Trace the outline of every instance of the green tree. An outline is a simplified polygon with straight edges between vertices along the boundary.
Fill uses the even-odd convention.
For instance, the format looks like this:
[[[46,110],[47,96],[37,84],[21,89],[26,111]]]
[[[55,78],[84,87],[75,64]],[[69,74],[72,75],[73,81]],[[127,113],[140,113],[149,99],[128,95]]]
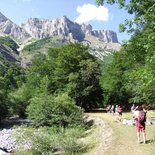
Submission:
[[[116,89],[112,89],[118,81],[122,81],[120,86],[118,90],[124,89],[126,90],[129,102],[140,103],[148,103],[154,106],[154,87],[155,83],[154,79],[155,75],[154,71],[155,57],[155,14],[154,15],[155,8],[155,4],[153,0],[147,0],[149,1],[141,0],[132,0],[128,1],[122,0],[106,0],[108,1],[100,0],[95,1],[100,5],[106,2],[112,4],[117,3],[120,8],[125,8],[129,14],[134,14],[133,19],[129,20],[125,20],[125,23],[120,25],[122,30],[128,30],[128,32],[133,33],[131,39],[125,44],[124,44],[120,54],[119,59],[115,56],[103,79],[106,79],[106,83],[104,80],[104,86],[107,94],[111,94],[115,94],[118,100],[119,97]],[[122,77],[120,77],[115,73],[122,71]],[[128,67],[122,70],[122,66],[126,66],[126,63]],[[113,76],[109,80],[106,75]],[[120,55],[124,54],[122,53],[126,53],[126,57]],[[114,85],[110,84],[113,80]],[[110,98],[109,95],[104,98]],[[121,67],[117,65],[122,64]]]
[[[134,14],[134,18],[132,19],[126,19],[124,23],[125,24],[120,24],[120,29],[124,31],[125,30],[128,28],[128,32],[136,32],[141,30],[148,24],[150,24],[150,22],[154,22],[149,20],[150,19],[154,16],[154,9],[155,5],[154,0],[128,0],[130,1],[122,0],[96,0],[96,3],[99,5],[103,5],[106,1],[109,4],[114,4],[114,3],[118,4],[119,8],[123,8],[130,14]]]
[[[49,93],[53,93],[63,91],[68,91],[68,92],[71,96],[71,97],[75,99],[77,105],[81,105],[84,108],[88,108],[94,107],[100,103],[101,105],[102,99],[102,93],[100,83],[99,85],[100,68],[96,58],[90,54],[88,52],[88,47],[86,47],[80,44],[71,44],[69,45],[64,46],[61,48],[51,48],[46,58],[37,60],[35,60],[33,65],[31,66],[29,71],[27,84],[30,88],[33,87],[30,91],[33,90],[32,92],[34,93],[40,86],[42,78],[46,76],[49,80],[49,82],[47,88]],[[77,79],[71,80],[71,76],[75,76],[78,75]],[[79,92],[77,91],[82,91],[78,95],[74,92]]]
[[[0,77],[0,119],[5,118],[6,115],[7,117],[8,113],[8,108],[9,102],[6,90],[5,89],[5,79],[2,77]]]
[[[101,82],[104,90],[104,100],[105,104],[127,104],[128,102],[129,96],[130,98],[130,93],[128,93],[126,88],[125,85],[127,81],[126,77],[126,73],[131,71],[130,70],[132,65],[132,61],[130,61],[126,51],[123,51],[123,50],[119,52],[114,54],[112,63],[110,64],[109,65],[105,71],[104,69],[104,71]]]
[[[103,100],[102,91],[99,81],[100,81],[101,71],[99,66],[100,65],[95,62],[89,59],[85,61],[81,61],[80,65],[79,63],[80,69],[79,71],[75,73],[71,73],[69,76],[69,89],[70,87],[69,93],[71,97],[75,99],[77,105],[84,108],[85,109],[90,109],[100,107]]]
[[[4,118],[4,117],[9,115],[13,105],[12,104],[12,98],[10,97],[10,93],[15,91],[20,85],[24,79],[23,69],[22,71],[21,67],[17,66],[14,64],[9,62],[1,57],[0,58],[0,80],[1,78],[0,87],[0,108],[1,112],[0,113],[0,117]]]

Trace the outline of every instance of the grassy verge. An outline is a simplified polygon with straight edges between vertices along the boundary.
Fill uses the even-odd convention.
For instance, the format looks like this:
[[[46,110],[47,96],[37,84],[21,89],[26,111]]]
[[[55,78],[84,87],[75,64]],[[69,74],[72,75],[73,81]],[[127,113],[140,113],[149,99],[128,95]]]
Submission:
[[[47,154],[52,154],[55,152],[59,151],[64,153],[64,155],[77,155],[82,153],[87,150],[87,145],[81,141],[79,141],[80,137],[86,135],[83,135],[85,128],[82,126],[75,126],[77,127],[67,128],[66,129],[62,128],[55,127],[47,128],[47,127],[35,129],[33,128],[23,128],[22,131],[23,134],[19,134],[20,136],[18,139],[19,144],[23,142],[25,139],[32,142],[32,147],[31,149],[26,151],[21,149],[17,152],[13,154],[16,155],[32,155]]]

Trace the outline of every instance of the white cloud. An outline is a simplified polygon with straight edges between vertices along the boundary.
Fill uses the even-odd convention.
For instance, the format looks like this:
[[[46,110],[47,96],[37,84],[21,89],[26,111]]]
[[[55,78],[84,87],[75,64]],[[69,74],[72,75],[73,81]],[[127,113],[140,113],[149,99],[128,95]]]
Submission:
[[[89,4],[83,4],[83,6],[79,6],[77,7],[77,11],[80,15],[75,19],[75,22],[80,23],[88,22],[93,20],[104,21],[108,21],[109,19],[109,13],[108,8],[107,8],[104,6],[100,6],[98,7],[94,5],[87,3]]]

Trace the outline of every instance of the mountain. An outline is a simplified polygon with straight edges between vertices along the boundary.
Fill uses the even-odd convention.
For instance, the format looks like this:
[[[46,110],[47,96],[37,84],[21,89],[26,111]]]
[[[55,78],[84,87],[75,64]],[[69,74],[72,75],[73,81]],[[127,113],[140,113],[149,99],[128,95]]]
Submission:
[[[61,44],[71,42],[75,43],[76,42],[80,42],[84,44],[85,45],[89,45],[92,49],[101,49],[113,51],[119,51],[121,47],[121,46],[118,41],[116,32],[115,32],[111,30],[93,30],[91,25],[82,24],[78,24],[70,20],[65,16],[61,17],[63,18],[58,18],[50,20],[48,19],[31,18],[21,26],[21,27],[31,35],[31,37],[36,39],[53,38],[49,40],[50,44],[46,42],[44,46],[43,42],[46,40],[42,41],[41,42],[43,47],[47,47],[47,44],[52,46],[53,45],[52,40],[54,40],[55,45],[56,44]],[[42,47],[39,46],[40,42],[37,42],[33,44],[33,48],[38,51],[37,47],[43,48]],[[31,51],[32,47],[31,45],[27,47],[28,51]],[[98,55],[98,50],[96,54],[94,55]],[[96,50],[92,51],[96,52]]]
[[[71,42],[74,43],[79,42],[90,47],[90,53],[102,59],[106,55],[108,55],[116,51],[119,51],[121,47],[120,43],[118,41],[116,32],[109,30],[94,30],[90,24],[79,24],[70,20],[65,16],[59,18],[53,19],[49,19],[29,18],[26,22],[19,26],[6,17],[0,12],[0,36],[8,36],[19,45],[21,61],[22,66],[24,66],[31,63],[31,58],[32,60],[36,53],[46,53],[49,47],[59,47],[63,45],[63,44],[67,44]],[[10,50],[14,51],[18,51],[10,48],[10,41],[9,44],[1,44],[1,55],[5,50],[7,51],[5,55],[8,55]],[[5,56],[8,58],[10,57],[10,60],[14,60],[10,56]]]
[[[28,21],[24,23],[20,26],[19,26],[6,17],[1,13],[0,14],[0,35],[3,36],[8,35],[10,36],[19,43],[24,43],[33,38],[34,39],[39,39],[62,35],[64,39],[67,39],[68,41],[75,42],[83,42],[90,45],[93,45],[92,38],[93,38],[94,42],[98,42],[98,46],[102,43],[118,43],[117,35],[114,31],[110,30],[93,30],[91,25],[82,24],[78,24],[69,20],[65,15],[61,18],[51,19],[47,19],[31,18],[27,20]]]
[[[33,38],[40,39],[54,36],[61,35],[62,35],[67,39],[71,41],[76,41],[80,42],[85,41],[86,38],[90,36],[92,36],[101,41],[105,43],[110,43],[108,42],[114,43],[118,43],[117,35],[114,31],[108,30],[93,30],[91,25],[81,24],[81,25],[71,21],[66,16],[62,16],[64,17],[50,20],[48,19],[30,18],[26,23],[22,24],[22,28],[28,32],[31,36]]]
[[[25,30],[16,24],[14,23],[6,17],[0,12],[0,36],[8,36],[8,35],[12,37],[14,39],[20,43],[22,42],[22,43],[26,40],[31,37]]]

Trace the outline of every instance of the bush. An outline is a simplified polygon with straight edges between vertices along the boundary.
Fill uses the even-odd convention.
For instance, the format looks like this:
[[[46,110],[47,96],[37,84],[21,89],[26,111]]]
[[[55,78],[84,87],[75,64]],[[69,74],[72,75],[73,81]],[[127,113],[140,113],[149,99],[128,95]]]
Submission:
[[[30,104],[27,109],[28,118],[32,120],[34,126],[38,127],[39,126],[53,126],[53,125],[66,127],[69,126],[76,124],[80,124],[82,122],[83,112],[81,108],[75,105],[75,103],[69,98],[67,94],[51,95],[49,95],[41,94],[36,97],[34,97],[30,100]]]

